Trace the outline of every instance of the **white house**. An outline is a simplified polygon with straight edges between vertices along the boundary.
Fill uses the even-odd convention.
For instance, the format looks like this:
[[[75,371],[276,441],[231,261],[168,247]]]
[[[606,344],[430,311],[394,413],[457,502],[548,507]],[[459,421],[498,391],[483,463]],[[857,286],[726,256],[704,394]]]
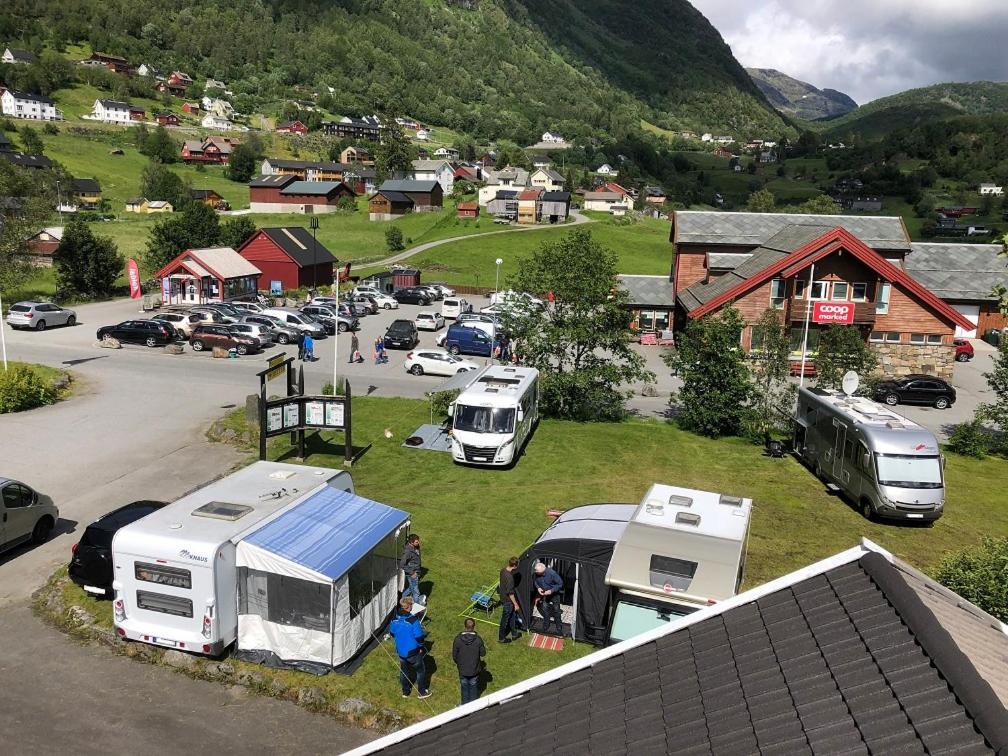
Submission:
[[[222,91],[226,90],[226,84],[222,81],[211,78],[207,78],[205,85],[205,90],[208,90],[212,88],[221,90]]]
[[[566,139],[560,134],[547,131],[542,134],[541,142],[545,143],[564,144]]]
[[[160,71],[154,67],[143,62],[137,69],[137,74],[143,77],[160,78],[164,78],[160,73]]]
[[[530,178],[530,186],[537,188],[541,188],[547,191],[561,191],[564,189],[565,179],[561,174],[550,168],[539,168],[531,173]]]
[[[621,205],[624,199],[622,195],[613,191],[590,191],[585,193],[583,206],[585,210],[603,211],[610,212],[616,207],[625,207],[625,205]]]
[[[430,131],[425,128],[418,128],[415,136],[417,140],[422,141],[428,141],[430,138]]]
[[[229,101],[205,96],[201,98],[201,104],[204,110],[211,114],[224,119],[230,119],[234,117],[235,112]]]
[[[453,148],[445,146],[443,146],[434,151],[434,157],[444,160],[458,160],[459,156],[459,151]]]
[[[701,141],[704,142],[708,142],[712,141],[713,137],[714,136],[710,133],[704,133],[701,137]]]
[[[979,187],[979,194],[982,195],[1003,196],[1003,186],[992,184],[994,183],[982,183]]]
[[[125,102],[105,99],[97,99],[94,104],[91,116],[92,119],[107,123],[130,124],[131,120],[131,108],[129,104]]]
[[[234,125],[229,119],[210,113],[209,113],[202,119],[201,124],[204,128],[220,130],[224,131],[233,129]]]
[[[734,137],[727,135],[721,135],[717,136],[714,136],[712,141],[722,145],[734,143],[735,140]]]
[[[6,48],[0,57],[0,61],[4,64],[29,64],[35,62],[35,55],[30,51],[14,48]]]
[[[63,120],[63,114],[55,106],[52,99],[42,96],[8,89],[4,91],[0,100],[3,115],[18,118],[41,120]]]
[[[603,163],[596,171],[596,174],[604,176],[617,176],[619,172],[607,163]]]
[[[478,202],[479,206],[485,206],[496,197],[499,190],[514,190],[518,191],[530,185],[530,174],[525,169],[508,166],[501,169],[483,169],[483,175],[484,185],[478,191]]]
[[[445,196],[450,195],[453,189],[454,179],[454,169],[448,161],[441,159],[434,160],[412,160],[413,179],[417,181],[437,181],[440,185]]]

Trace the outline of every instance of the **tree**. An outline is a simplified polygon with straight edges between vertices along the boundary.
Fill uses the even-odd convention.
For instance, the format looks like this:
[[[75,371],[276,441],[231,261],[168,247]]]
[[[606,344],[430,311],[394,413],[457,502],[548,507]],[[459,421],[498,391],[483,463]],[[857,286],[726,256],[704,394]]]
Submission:
[[[44,150],[44,146],[41,138],[35,129],[26,125],[19,130],[19,135],[22,145],[23,150],[26,154],[39,155],[43,154]]]
[[[544,308],[512,307],[505,312],[503,323],[513,340],[513,347],[524,363],[538,369],[541,374],[541,408],[549,416],[582,421],[618,420],[625,415],[626,385],[637,381],[652,382],[655,376],[646,369],[644,358],[631,348],[626,292],[614,288],[618,256],[610,249],[596,242],[588,230],[576,229],[554,241],[544,242],[526,258],[520,260],[518,273],[510,279],[510,286],[519,291],[552,292],[552,304]]]
[[[1008,429],[1008,340],[1002,339],[999,344],[998,351],[993,361],[993,370],[983,373],[989,388],[994,395],[994,401],[980,404],[976,411],[976,418],[1000,431],[1000,444],[1005,445],[1004,436]]]
[[[817,385],[828,388],[840,388],[844,374],[852,369],[864,380],[877,368],[877,356],[865,342],[859,330],[853,326],[830,325],[820,330],[817,354],[815,361],[817,373]]]
[[[183,209],[191,202],[191,194],[190,187],[175,173],[159,162],[150,162],[144,168],[141,175],[141,181],[139,189],[141,196],[152,201],[168,201],[176,211]]]
[[[944,558],[936,570],[935,577],[942,584],[1003,622],[1008,622],[1008,542],[1008,538],[986,538],[978,545]]]
[[[229,247],[236,249],[254,234],[258,230],[254,221],[250,218],[246,216],[236,216],[220,224],[219,245]]]
[[[377,147],[375,157],[375,168],[378,178],[389,178],[400,173],[404,174],[410,172],[412,160],[415,156],[415,151],[406,136],[402,127],[397,123],[393,117],[383,117],[382,143]]]
[[[137,135],[139,151],[154,161],[162,163],[175,163],[178,159],[178,144],[172,139],[164,125],[159,125],[153,133],[148,133],[140,144],[140,135]]]
[[[124,261],[111,237],[95,236],[87,223],[74,218],[64,229],[63,237],[53,256],[58,291],[71,292],[92,297],[102,297],[111,294],[117,278],[123,270]]]
[[[752,378],[752,411],[750,422],[753,437],[767,441],[773,432],[787,433],[790,429],[795,401],[796,387],[788,381],[789,373],[790,337],[789,328],[781,321],[781,311],[768,308],[752,328],[752,347],[749,354]]]
[[[730,306],[717,313],[708,315],[692,321],[680,335],[677,349],[665,356],[666,363],[676,371],[684,384],[669,402],[678,410],[677,421],[680,426],[695,433],[715,438],[726,435],[738,435],[743,431],[747,417],[747,407],[753,394],[749,371],[739,344],[744,321],[736,309]]]
[[[405,247],[402,230],[396,226],[389,226],[385,231],[385,237],[388,250],[394,252],[403,250]]]
[[[764,188],[754,192],[749,196],[746,207],[747,212],[764,213],[770,213],[776,211],[776,200],[773,194],[770,190]]]
[[[258,171],[258,157],[252,145],[244,143],[234,145],[226,172],[230,180],[247,184]]]
[[[797,206],[792,210],[786,208],[785,212],[790,212],[806,214],[840,215],[840,209],[837,202],[832,198],[825,194],[818,194]]]
[[[38,180],[28,172],[14,166],[6,160],[0,159],[0,197],[4,197],[16,207],[17,212],[9,212],[0,217],[0,293],[5,293],[18,288],[39,271],[32,264],[27,248],[26,240],[36,233],[52,213],[54,196],[49,196]]]
[[[167,216],[152,227],[145,251],[145,260],[148,268],[153,271],[163,266],[187,249],[211,247],[220,243],[221,231],[217,214],[213,209],[201,202],[188,204],[182,212]]]

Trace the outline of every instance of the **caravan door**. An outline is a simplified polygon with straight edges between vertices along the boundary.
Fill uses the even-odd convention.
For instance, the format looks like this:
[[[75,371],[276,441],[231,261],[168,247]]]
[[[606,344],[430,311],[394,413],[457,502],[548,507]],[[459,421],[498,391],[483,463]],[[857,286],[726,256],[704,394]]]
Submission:
[[[842,473],[844,460],[844,446],[846,438],[846,425],[837,419],[833,419],[833,423],[835,431],[835,436],[832,451],[832,473],[834,478],[843,481]]]

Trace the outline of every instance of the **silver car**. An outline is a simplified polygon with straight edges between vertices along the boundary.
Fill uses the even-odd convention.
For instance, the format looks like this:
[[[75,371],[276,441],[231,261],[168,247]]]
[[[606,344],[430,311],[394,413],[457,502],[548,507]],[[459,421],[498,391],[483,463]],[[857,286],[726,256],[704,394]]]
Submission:
[[[60,307],[50,302],[24,301],[12,305],[9,310],[6,321],[12,328],[27,328],[41,331],[49,327],[59,325],[72,326],[76,324],[76,311]]]
[[[0,552],[27,542],[38,544],[47,540],[59,518],[59,510],[48,497],[40,494],[21,482],[0,476]]]
[[[268,347],[274,343],[275,335],[272,328],[263,324],[240,322],[232,324],[227,326],[228,330],[232,332],[254,337],[258,339],[262,348]]]
[[[298,331],[274,316],[267,315],[260,313],[250,313],[239,318],[239,324],[252,324],[267,328],[272,332],[277,343],[284,345],[290,343],[296,343],[298,340]]]

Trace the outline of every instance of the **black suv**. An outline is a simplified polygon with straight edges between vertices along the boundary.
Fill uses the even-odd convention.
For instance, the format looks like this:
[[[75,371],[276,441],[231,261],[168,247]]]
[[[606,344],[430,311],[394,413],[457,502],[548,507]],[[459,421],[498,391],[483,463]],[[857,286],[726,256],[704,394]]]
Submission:
[[[113,577],[112,550],[112,540],[118,529],[132,523],[165,506],[165,502],[144,500],[131,503],[102,516],[86,528],[79,542],[72,547],[72,557],[68,569],[69,577],[88,592],[97,595],[111,598]]]
[[[176,341],[176,331],[170,324],[153,320],[130,320],[111,326],[105,326],[99,329],[96,335],[98,340],[109,338],[114,338],[121,342],[128,342],[144,344],[150,347],[165,345]]]
[[[393,296],[398,302],[403,303],[417,304],[423,306],[428,305],[432,298],[430,292],[424,289],[408,288],[404,288],[395,292]]]
[[[419,336],[414,321],[402,319],[397,319],[390,324],[384,336],[385,347],[401,349],[411,349],[419,343]]]
[[[879,383],[875,391],[875,398],[889,405],[903,404],[920,404],[933,406],[938,409],[945,409],[956,403],[956,389],[941,378],[922,374],[912,374],[904,377],[888,380]]]

